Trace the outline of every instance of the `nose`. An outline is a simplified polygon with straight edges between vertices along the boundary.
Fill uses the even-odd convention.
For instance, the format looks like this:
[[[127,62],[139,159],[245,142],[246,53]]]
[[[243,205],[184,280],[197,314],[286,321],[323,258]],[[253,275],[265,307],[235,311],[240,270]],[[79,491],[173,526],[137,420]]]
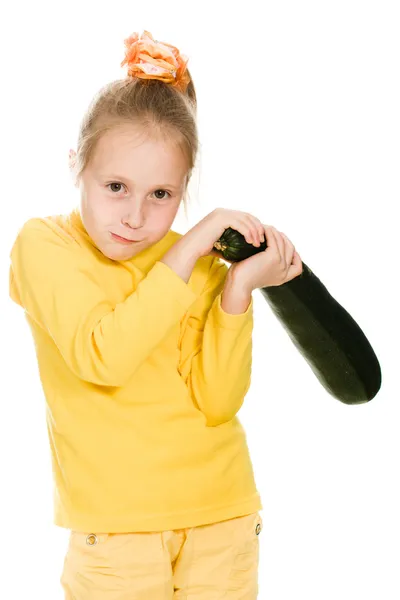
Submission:
[[[122,223],[127,226],[133,229],[138,229],[143,227],[144,221],[144,210],[142,205],[138,204],[132,207],[126,215],[122,217]]]

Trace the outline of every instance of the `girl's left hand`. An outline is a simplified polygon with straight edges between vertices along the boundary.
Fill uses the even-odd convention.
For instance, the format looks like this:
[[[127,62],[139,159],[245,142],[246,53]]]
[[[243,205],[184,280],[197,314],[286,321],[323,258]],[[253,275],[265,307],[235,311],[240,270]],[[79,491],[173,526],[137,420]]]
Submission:
[[[273,227],[264,225],[267,244],[266,250],[258,253],[246,259],[232,264],[228,272],[229,276],[240,285],[241,289],[249,293],[258,288],[282,285],[300,275],[303,270],[302,261],[294,246],[287,236]]]

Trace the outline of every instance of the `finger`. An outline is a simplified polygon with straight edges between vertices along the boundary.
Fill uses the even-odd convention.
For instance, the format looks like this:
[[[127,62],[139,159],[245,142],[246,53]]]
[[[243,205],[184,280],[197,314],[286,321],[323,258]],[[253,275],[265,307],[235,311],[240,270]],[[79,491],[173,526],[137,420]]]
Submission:
[[[258,241],[259,239],[260,244],[265,241],[265,238],[264,227],[261,221],[257,218],[253,216],[252,217],[254,223],[255,231]]]
[[[293,263],[289,268],[287,281],[289,281],[300,275],[303,271],[303,263],[301,258],[297,251],[295,251],[293,257]]]
[[[280,233],[275,227],[271,226],[272,229],[274,233],[277,244],[278,252],[278,256],[279,262],[286,261],[285,241],[284,240]]]
[[[281,259],[280,251],[279,248],[275,231],[273,227],[269,225],[264,225],[264,230],[267,243],[267,247],[266,252],[271,248],[270,252],[271,252],[278,256],[279,260]]]
[[[295,248],[293,244],[286,235],[282,232],[280,232],[285,241],[285,250],[286,262],[287,266],[291,265],[293,260],[293,257],[295,252]]]
[[[244,215],[248,221],[251,228],[253,241],[253,245],[261,246],[261,243],[265,240],[264,233],[264,229],[263,225],[260,220],[251,213],[243,212],[243,216]]]
[[[299,270],[299,275],[303,270],[303,262],[300,256],[297,251],[295,251],[293,259],[293,266],[298,268]]]
[[[259,222],[257,218],[252,215],[250,215],[246,213],[246,221],[248,224],[252,242],[251,240],[252,245],[259,247],[261,245],[259,229]]]
[[[258,221],[255,217],[247,213],[243,213],[243,220],[246,224],[247,228],[246,236],[246,241],[255,246],[259,247],[261,243],[260,241],[260,237]]]
[[[246,222],[248,229],[250,243],[255,246],[259,245],[258,240],[259,242],[259,238],[258,233],[256,229],[254,221],[252,217],[248,217],[246,218]]]
[[[293,255],[293,259],[292,263],[295,267],[296,265],[302,267],[302,260],[300,256],[296,250]]]
[[[243,217],[237,217],[231,222],[234,223],[229,226],[238,231],[244,236],[247,243],[253,245],[254,237],[252,231],[252,222],[246,214],[243,214]]]

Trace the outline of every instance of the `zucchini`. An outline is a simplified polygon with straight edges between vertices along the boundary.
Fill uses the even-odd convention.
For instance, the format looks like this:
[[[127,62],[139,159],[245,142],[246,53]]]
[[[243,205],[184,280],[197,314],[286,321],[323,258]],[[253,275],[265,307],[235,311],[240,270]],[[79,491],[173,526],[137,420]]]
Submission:
[[[303,262],[303,271],[299,276],[281,285],[259,288],[261,293],[297,348],[327,392],[338,400],[346,404],[358,404],[367,402],[374,398],[380,389],[382,376],[379,362],[375,353],[368,340],[359,326],[351,316],[332,296],[311,269]],[[249,244],[241,233],[229,227],[214,245],[213,251],[228,262],[238,262],[266,249],[268,244],[264,241],[259,248]]]

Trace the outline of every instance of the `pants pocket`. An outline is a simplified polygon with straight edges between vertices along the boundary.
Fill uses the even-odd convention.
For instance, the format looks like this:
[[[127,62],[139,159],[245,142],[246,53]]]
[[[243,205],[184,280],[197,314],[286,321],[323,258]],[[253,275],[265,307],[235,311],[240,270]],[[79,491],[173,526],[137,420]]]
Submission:
[[[252,514],[240,517],[236,520],[234,540],[233,561],[229,579],[229,591],[240,591],[247,594],[245,598],[253,599],[257,599],[258,589],[259,545],[259,537],[263,527],[262,519],[258,511]]]
[[[159,532],[139,533],[104,533],[71,531],[63,569],[60,581],[65,593],[65,600],[120,600],[132,597],[147,598],[145,589],[154,589],[160,598],[164,597],[162,592],[169,583],[165,578],[168,566],[166,562],[166,556]]]
[[[97,597],[102,600],[103,596],[102,593],[104,584],[107,580],[108,562],[108,551],[107,542],[110,534],[89,532],[71,531],[69,538],[67,552],[65,558],[62,572],[60,582],[64,591],[66,600],[79,600],[84,599],[91,600]]]

